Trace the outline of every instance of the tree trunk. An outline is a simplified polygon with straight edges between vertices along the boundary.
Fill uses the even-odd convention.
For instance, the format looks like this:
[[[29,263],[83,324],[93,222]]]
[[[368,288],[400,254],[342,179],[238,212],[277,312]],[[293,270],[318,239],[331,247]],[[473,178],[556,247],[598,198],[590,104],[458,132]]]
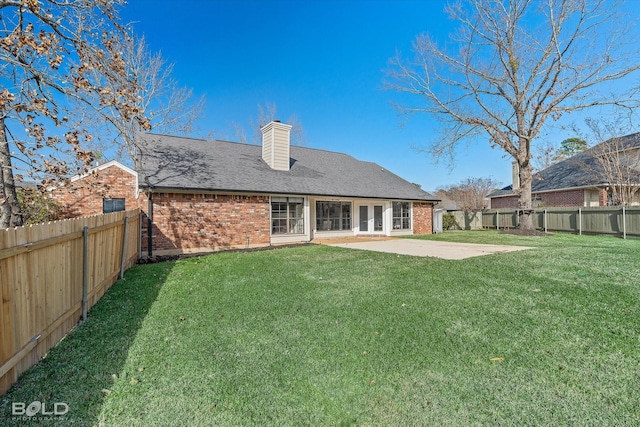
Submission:
[[[13,174],[10,151],[4,122],[4,118],[0,118],[0,211],[0,229],[23,225],[22,219],[19,208],[16,189]]]
[[[524,167],[519,161],[519,174],[520,182],[518,206],[518,215],[519,223],[518,228],[522,230],[534,230],[533,220],[532,197],[532,184],[533,176],[531,163],[528,161]]]

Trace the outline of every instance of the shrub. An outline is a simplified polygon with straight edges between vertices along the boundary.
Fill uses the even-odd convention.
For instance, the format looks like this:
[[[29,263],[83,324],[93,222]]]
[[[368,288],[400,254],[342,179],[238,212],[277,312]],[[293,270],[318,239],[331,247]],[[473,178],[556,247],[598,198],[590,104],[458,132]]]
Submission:
[[[32,188],[19,188],[17,192],[19,206],[23,219],[25,225],[42,223],[59,219],[61,207],[56,201],[43,194],[38,189]]]
[[[442,220],[443,222],[443,229],[448,230],[455,229],[456,225],[455,217],[454,215],[449,213],[445,213]]]

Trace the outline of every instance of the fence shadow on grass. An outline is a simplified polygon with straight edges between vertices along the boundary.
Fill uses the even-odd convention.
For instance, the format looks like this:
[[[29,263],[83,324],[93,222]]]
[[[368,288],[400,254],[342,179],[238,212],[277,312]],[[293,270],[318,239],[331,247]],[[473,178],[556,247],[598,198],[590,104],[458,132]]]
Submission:
[[[41,425],[46,420],[48,425],[96,425],[104,401],[127,359],[129,349],[173,267],[174,261],[156,264],[135,266],[126,273],[124,279],[118,281],[91,310],[87,320],[80,324],[57,345],[48,354],[42,361],[25,372],[0,400],[0,425],[7,426]],[[45,413],[54,412],[56,402],[68,405],[68,413],[44,415],[41,410],[30,418],[20,410],[21,403],[27,409],[32,402],[44,402]],[[57,405],[58,413],[64,412],[65,405]],[[16,403],[16,411],[12,410]],[[14,412],[22,415],[14,416]]]

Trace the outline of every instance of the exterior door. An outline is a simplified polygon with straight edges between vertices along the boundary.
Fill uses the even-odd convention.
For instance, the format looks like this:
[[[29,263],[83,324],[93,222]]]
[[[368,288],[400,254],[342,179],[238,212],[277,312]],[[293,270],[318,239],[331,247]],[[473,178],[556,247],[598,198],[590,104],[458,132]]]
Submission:
[[[384,233],[384,207],[381,205],[359,205],[359,232],[366,234],[379,234]]]
[[[379,233],[383,232],[383,206],[379,205],[374,205],[373,208],[373,222],[374,232]]]
[[[367,205],[361,205],[359,208],[359,231],[362,233],[367,233],[369,230],[369,214],[368,212],[369,210]]]

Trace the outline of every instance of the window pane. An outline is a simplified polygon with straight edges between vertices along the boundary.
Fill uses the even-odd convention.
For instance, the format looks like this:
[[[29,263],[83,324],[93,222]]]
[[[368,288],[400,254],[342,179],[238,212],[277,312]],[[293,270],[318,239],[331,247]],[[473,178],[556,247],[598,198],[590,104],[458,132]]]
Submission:
[[[351,230],[351,202],[324,202],[320,201],[316,203],[316,229],[319,231],[328,231]]]
[[[393,214],[392,212],[393,220],[393,228],[397,230],[398,229],[411,229],[411,206],[410,202],[392,202]]]
[[[304,233],[304,198],[271,197],[272,234],[300,234]]]
[[[383,207],[381,206],[376,205],[375,207],[374,205],[374,231],[382,231],[383,229]]]
[[[121,211],[125,210],[125,198],[113,198],[109,199],[105,198],[103,201],[103,213],[109,213]]]
[[[360,230],[361,232],[366,231],[368,231],[368,206],[360,206],[359,210],[360,222]]]
[[[400,202],[393,202],[393,217],[400,217],[401,215],[401,207],[402,207]]]

